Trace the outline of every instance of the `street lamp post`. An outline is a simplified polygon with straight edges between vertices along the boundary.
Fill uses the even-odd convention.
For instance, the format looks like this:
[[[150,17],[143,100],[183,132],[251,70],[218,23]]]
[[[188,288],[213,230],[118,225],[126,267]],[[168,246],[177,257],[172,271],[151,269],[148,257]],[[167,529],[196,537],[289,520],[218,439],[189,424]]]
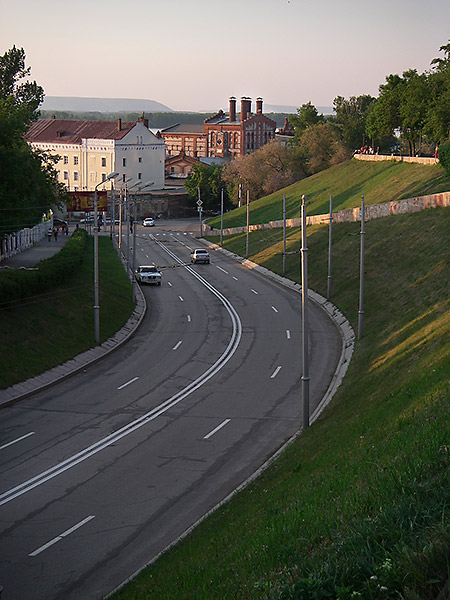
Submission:
[[[302,246],[301,250],[302,262],[302,368],[303,372],[302,377],[303,423],[303,428],[309,427],[309,383],[310,379],[309,374],[308,341],[308,284],[307,261],[307,254],[308,250],[307,245],[306,222],[306,200],[303,194],[301,210],[302,218]]]
[[[133,232],[133,243],[132,266],[132,271],[131,275],[132,279],[132,299],[135,303],[136,299],[135,287],[136,285],[135,277],[136,261],[136,224],[137,216],[136,205],[136,201],[134,198],[134,209],[133,213],[134,217]],[[144,184],[137,189],[140,191],[153,185],[155,182],[149,181]]]
[[[99,344],[100,337],[99,316],[99,287],[98,264],[98,222],[97,224],[98,216],[98,202],[97,187],[118,176],[118,172],[112,172],[105,179],[97,184],[94,189],[94,325],[95,343]]]

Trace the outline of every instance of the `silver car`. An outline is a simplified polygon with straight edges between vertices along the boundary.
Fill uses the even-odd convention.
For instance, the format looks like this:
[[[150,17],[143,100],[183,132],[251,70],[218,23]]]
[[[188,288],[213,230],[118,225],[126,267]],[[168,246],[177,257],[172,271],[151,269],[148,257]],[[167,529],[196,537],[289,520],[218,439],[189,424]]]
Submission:
[[[161,285],[162,275],[158,268],[154,266],[141,266],[136,269],[135,274],[136,279],[139,283],[144,284],[144,283],[149,284]]]

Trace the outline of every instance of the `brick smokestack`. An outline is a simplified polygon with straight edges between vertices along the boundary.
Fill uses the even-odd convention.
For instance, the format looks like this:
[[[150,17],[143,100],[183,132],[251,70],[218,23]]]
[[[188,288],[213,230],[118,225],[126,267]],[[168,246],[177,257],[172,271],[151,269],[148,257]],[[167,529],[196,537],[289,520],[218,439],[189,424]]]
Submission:
[[[236,98],[234,97],[230,97],[229,102],[229,121],[231,122],[235,122],[236,120]]]
[[[248,119],[251,113],[251,99],[246,97],[242,97],[241,100],[241,121]]]
[[[147,129],[148,127],[149,122],[147,118],[145,118],[144,114],[144,112],[141,117],[138,118],[138,122],[142,122]]]
[[[263,99],[260,97],[259,96],[256,100],[256,114],[262,114],[263,110]]]
[[[121,118],[118,118],[117,121],[117,130],[120,131],[121,131]]]

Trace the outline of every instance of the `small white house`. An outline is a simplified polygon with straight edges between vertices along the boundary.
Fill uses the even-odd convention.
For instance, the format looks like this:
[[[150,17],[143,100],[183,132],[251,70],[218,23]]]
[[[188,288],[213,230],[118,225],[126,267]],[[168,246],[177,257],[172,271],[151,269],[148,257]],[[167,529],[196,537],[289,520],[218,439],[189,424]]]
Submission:
[[[142,117],[136,122],[122,122],[120,118],[116,122],[63,120],[55,119],[41,119],[32,124],[25,138],[32,147],[57,155],[61,158],[56,165],[60,182],[64,183],[69,191],[91,191],[112,172],[118,172],[119,176],[116,181],[120,184],[130,179],[134,181],[140,180],[144,183],[153,181],[152,190],[164,189],[165,143],[148,129],[148,121]],[[111,189],[110,181],[97,189]]]

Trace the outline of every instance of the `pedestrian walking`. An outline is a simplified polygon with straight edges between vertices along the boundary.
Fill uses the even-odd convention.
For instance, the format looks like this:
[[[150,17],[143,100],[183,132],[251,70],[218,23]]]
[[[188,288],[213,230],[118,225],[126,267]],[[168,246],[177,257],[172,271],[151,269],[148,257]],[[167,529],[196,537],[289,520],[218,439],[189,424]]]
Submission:
[[[50,242],[52,237],[52,228],[48,228],[47,235],[49,243]]]
[[[57,241],[58,233],[58,228],[56,227],[53,228],[53,233],[55,241]]]

